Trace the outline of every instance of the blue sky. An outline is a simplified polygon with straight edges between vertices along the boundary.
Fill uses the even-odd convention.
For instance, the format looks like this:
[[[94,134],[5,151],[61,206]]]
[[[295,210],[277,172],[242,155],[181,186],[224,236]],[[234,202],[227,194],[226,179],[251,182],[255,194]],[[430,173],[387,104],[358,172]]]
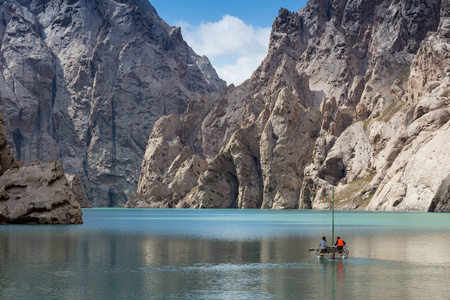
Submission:
[[[294,11],[298,11],[306,4],[306,0],[230,0],[226,1],[220,0],[150,0],[150,3],[154,6],[158,13],[169,25],[181,27],[184,38],[197,54],[208,56],[221,78],[229,84],[233,83],[237,85],[249,78],[254,70],[258,67],[262,60],[266,56],[271,26],[281,7]]]

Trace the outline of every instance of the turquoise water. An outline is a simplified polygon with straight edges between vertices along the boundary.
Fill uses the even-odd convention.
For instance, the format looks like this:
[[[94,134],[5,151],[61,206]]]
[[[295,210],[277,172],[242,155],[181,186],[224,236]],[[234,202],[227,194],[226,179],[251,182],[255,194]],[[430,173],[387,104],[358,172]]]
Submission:
[[[83,216],[84,224],[75,226],[36,226],[16,225],[0,226],[0,299],[450,299],[447,277],[450,272],[450,214],[365,212],[336,212],[336,234],[341,236],[350,247],[350,258],[346,260],[319,260],[307,249],[317,247],[320,237],[325,234],[331,241],[330,212],[293,210],[287,211],[253,210],[170,210],[124,209],[86,209]]]

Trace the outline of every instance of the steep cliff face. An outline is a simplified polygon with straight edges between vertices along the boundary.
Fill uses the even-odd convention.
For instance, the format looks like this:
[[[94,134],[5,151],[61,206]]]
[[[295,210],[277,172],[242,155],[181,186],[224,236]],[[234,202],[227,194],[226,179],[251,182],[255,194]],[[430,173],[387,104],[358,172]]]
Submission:
[[[149,139],[137,192],[127,206],[149,207],[315,208],[322,209],[331,207],[331,192],[335,183],[337,207],[347,209],[375,209],[440,210],[447,206],[449,163],[449,59],[449,7],[448,0],[399,1],[385,0],[370,1],[348,0],[312,0],[297,14],[281,9],[273,25],[268,55],[250,79],[240,86],[193,101],[182,116],[173,115],[159,120]]]
[[[61,158],[66,171],[79,175],[87,193],[95,206],[123,206],[129,195],[136,190],[139,171],[147,141],[155,121],[162,115],[183,112],[191,99],[224,87],[226,83],[219,79],[207,58],[197,56],[184,41],[178,28],[171,27],[159,18],[155,10],[147,0],[108,1],[48,1],[21,0],[0,2],[0,66],[1,108],[9,120],[17,156],[22,161],[29,162],[38,159],[46,161],[52,158]]]
[[[411,73],[407,84],[404,98],[406,102],[404,110],[406,114],[392,140],[399,141],[401,148],[397,146],[393,149],[386,147],[385,152],[395,159],[388,160],[389,168],[383,168],[381,172],[383,178],[372,200],[369,205],[369,209],[390,209],[432,211],[448,211],[449,187],[448,177],[450,173],[450,97],[450,4],[442,2],[441,15],[441,21],[437,32],[430,33],[423,41],[411,66]]]

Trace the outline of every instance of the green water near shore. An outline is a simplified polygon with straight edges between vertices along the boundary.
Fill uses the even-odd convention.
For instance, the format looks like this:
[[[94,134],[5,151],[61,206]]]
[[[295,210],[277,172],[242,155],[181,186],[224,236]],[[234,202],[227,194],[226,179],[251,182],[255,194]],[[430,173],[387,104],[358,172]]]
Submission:
[[[307,249],[317,247],[321,235],[331,236],[331,216],[329,211],[217,210],[91,209],[84,209],[84,225],[68,226],[42,226],[14,225],[0,226],[0,299],[402,299],[450,299],[446,277],[450,272],[450,214],[343,211],[336,212],[336,234],[344,238],[350,247],[350,258],[346,260],[319,260]]]

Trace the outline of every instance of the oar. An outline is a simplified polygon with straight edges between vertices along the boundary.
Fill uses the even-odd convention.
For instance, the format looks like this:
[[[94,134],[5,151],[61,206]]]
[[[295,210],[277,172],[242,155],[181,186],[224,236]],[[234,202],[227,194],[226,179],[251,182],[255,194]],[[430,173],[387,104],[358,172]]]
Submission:
[[[316,251],[316,249],[314,248],[312,249],[308,249],[308,251]]]

